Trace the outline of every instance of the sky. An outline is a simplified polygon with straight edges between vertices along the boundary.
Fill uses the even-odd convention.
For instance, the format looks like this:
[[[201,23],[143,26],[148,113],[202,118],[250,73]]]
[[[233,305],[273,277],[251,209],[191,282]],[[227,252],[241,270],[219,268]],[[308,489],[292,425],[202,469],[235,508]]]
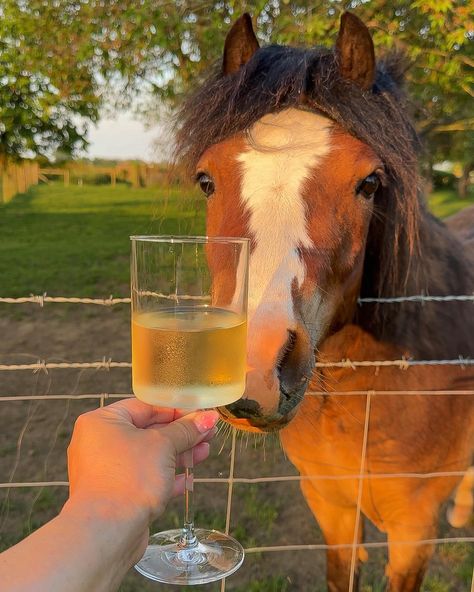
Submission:
[[[158,125],[149,129],[130,112],[118,113],[114,118],[105,118],[100,121],[97,126],[91,126],[88,134],[89,146],[87,154],[90,158],[99,157],[114,159],[138,159],[150,162],[160,162],[166,159],[166,153],[153,144],[163,143],[158,141],[163,133]]]

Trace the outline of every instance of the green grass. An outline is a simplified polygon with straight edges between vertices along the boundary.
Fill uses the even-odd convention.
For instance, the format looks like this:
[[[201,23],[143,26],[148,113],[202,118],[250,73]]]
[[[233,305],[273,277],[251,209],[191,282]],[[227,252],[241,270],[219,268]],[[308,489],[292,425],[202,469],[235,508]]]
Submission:
[[[205,202],[188,189],[172,188],[133,189],[127,186],[87,186],[66,188],[59,184],[36,186],[26,194],[17,196],[7,204],[0,205],[0,291],[2,296],[23,296],[31,293],[40,294],[47,291],[51,295],[106,297],[110,295],[127,295],[129,290],[129,235],[134,234],[202,234],[205,229]],[[474,202],[474,192],[465,200],[460,200],[453,191],[443,190],[432,195],[429,200],[430,207],[435,214],[441,217],[447,216]]]
[[[239,540],[244,547],[253,547],[258,546],[258,541],[255,537],[256,533],[266,533],[266,537],[270,535],[278,518],[279,508],[278,500],[271,497],[268,499],[264,488],[257,485],[238,485],[235,489],[235,495],[239,502],[240,511],[238,519],[234,525],[232,534]],[[252,560],[258,559],[258,553],[252,555]]]
[[[449,584],[443,582],[440,578],[436,576],[432,577],[429,576],[425,578],[422,587],[422,592],[450,592]]]
[[[202,234],[204,230],[204,205],[202,200],[175,188],[160,188],[133,189],[119,185],[115,188],[100,186],[64,187],[59,184],[35,187],[26,194],[17,196],[8,204],[0,205],[0,281],[2,295],[16,296],[47,291],[51,295],[103,296],[128,294],[130,237],[133,234]]]
[[[466,207],[474,204],[474,185],[470,190],[466,199],[461,199],[457,193],[453,190],[447,189],[435,191],[429,198],[428,202],[430,210],[437,216],[440,218],[445,218],[454,214]]]
[[[267,578],[263,578],[257,581],[254,581],[242,587],[236,588],[235,592],[286,592],[289,588],[289,582],[285,577],[281,576],[272,576]]]
[[[472,543],[452,543],[443,545],[438,552],[444,563],[453,567],[453,572],[466,586],[470,585],[473,573],[474,559],[474,547]]]

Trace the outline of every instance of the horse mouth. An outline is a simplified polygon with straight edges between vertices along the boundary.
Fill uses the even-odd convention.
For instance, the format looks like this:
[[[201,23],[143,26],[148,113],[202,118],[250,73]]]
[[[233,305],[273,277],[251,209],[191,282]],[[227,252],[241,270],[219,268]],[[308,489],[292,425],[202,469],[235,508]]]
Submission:
[[[239,430],[256,433],[266,433],[278,431],[286,426],[293,418],[297,410],[295,410],[283,416],[266,418],[262,416],[253,418],[240,418],[234,417],[226,407],[219,407],[217,410],[221,417],[225,422]]]

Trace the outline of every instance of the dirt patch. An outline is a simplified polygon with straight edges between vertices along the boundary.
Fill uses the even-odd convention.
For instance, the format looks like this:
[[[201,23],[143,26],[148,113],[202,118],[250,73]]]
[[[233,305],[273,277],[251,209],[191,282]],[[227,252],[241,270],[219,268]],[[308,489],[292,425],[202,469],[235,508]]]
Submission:
[[[63,481],[67,479],[65,453],[75,419],[80,413],[98,406],[101,394],[131,393],[130,373],[128,369],[96,370],[55,370],[48,373],[26,371],[0,372],[0,397],[16,397],[24,395],[70,395],[68,400],[0,401],[0,482]],[[0,364],[32,363],[39,359],[47,361],[97,361],[103,358],[121,361],[130,361],[129,314],[126,307],[109,308],[67,305],[47,305],[42,309],[35,305],[3,309],[0,318]],[[286,483],[236,484],[233,497],[231,531],[247,547],[277,545],[323,543],[322,535],[303,499],[297,482]],[[226,590],[258,592],[326,591],[324,551],[294,552],[253,554],[248,556],[242,569],[228,580]],[[14,543],[52,517],[60,508],[67,496],[67,486],[0,489],[0,545],[4,548]],[[235,474],[241,477],[295,475],[296,471],[285,457],[276,435],[262,439],[244,435],[238,438]],[[468,546],[445,545],[436,555],[428,580],[438,585],[425,590],[465,592],[471,588],[466,573],[472,568],[472,555]],[[196,490],[197,524],[224,529],[227,488],[226,484],[200,484]],[[229,469],[230,442],[220,435],[214,443],[211,459],[197,470],[197,477],[227,477]],[[364,591],[382,590],[384,551],[370,552],[370,560],[364,571]],[[122,592],[177,589],[148,582],[132,570],[121,587]],[[180,526],[181,502],[176,499],[156,525],[157,529]],[[474,527],[458,531],[449,529],[444,520],[441,527],[442,537],[473,536]],[[383,540],[382,535],[369,526],[366,537],[369,541]],[[200,587],[200,590],[218,592],[220,584]],[[86,393],[96,398],[78,398]]]

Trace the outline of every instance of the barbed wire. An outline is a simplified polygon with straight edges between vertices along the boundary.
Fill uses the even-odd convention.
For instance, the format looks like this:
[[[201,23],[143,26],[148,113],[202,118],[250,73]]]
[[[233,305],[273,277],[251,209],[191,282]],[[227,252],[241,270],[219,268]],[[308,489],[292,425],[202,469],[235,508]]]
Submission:
[[[465,366],[474,364],[474,359],[470,358],[465,358],[461,357],[454,359],[426,360],[419,360],[406,358],[391,360],[367,360],[355,361],[347,358],[336,362],[316,362],[314,366],[317,368],[327,368],[338,367],[355,369],[359,367],[386,367],[393,366],[398,367],[403,370],[405,370],[413,366],[453,365]]]
[[[133,394],[115,394],[102,393],[98,394],[56,394],[34,395],[8,395],[4,396],[0,395],[0,402],[15,401],[24,401],[47,400],[62,400],[99,399],[97,400],[106,399],[122,399],[135,397]]]
[[[83,304],[107,306],[111,306],[119,304],[131,304],[131,298],[123,298],[119,297],[115,298],[112,295],[107,298],[94,298],[72,297],[64,297],[60,296],[56,297],[48,296],[46,292],[44,294],[38,295],[32,295],[25,297],[12,298],[6,297],[0,297],[0,303],[14,304],[35,303],[43,307],[45,303],[62,303]]]
[[[364,298],[358,298],[358,304],[371,303],[384,303],[388,304],[392,303],[413,302],[423,303],[426,302],[474,302],[474,294],[470,295],[456,295],[438,296],[418,295],[394,297],[376,298],[372,298],[368,297]]]
[[[30,370],[34,372],[43,371],[46,373],[51,369],[104,369],[109,370],[113,368],[131,368],[131,362],[126,362],[114,361],[110,358],[103,357],[101,361],[93,362],[47,362],[44,360],[39,360],[35,363],[27,364],[0,364],[0,371],[17,371]]]
[[[43,307],[45,303],[61,303],[82,304],[106,306],[112,306],[120,304],[131,304],[131,297],[114,297],[111,295],[107,298],[72,297],[50,296],[45,293],[37,295],[31,294],[28,296],[12,298],[10,297],[0,297],[0,303],[13,304],[35,303]],[[474,302],[474,294],[464,295],[453,295],[433,296],[420,294],[420,295],[374,298],[370,297],[358,298],[357,303],[360,305],[368,303],[376,303],[387,304],[409,302],[413,303],[436,302]],[[199,299],[199,296],[195,296],[168,294],[149,291],[141,293],[142,295],[148,295],[164,299],[176,300],[177,299]],[[208,301],[208,296],[204,296],[203,299]]]
[[[397,367],[404,370],[414,366],[429,366],[442,365],[469,366],[474,365],[474,359],[461,357],[453,359],[431,360],[402,359],[388,360],[365,360],[357,361],[348,359],[332,362],[315,362],[315,368],[331,368],[335,367],[355,369],[359,367]],[[25,364],[0,364],[0,371],[19,371],[30,370],[34,372],[43,371],[46,373],[51,369],[104,369],[109,370],[113,368],[132,368],[131,362],[119,361],[114,361],[110,358],[103,357],[101,361],[91,362],[47,362],[44,360],[39,360],[35,363]]]

